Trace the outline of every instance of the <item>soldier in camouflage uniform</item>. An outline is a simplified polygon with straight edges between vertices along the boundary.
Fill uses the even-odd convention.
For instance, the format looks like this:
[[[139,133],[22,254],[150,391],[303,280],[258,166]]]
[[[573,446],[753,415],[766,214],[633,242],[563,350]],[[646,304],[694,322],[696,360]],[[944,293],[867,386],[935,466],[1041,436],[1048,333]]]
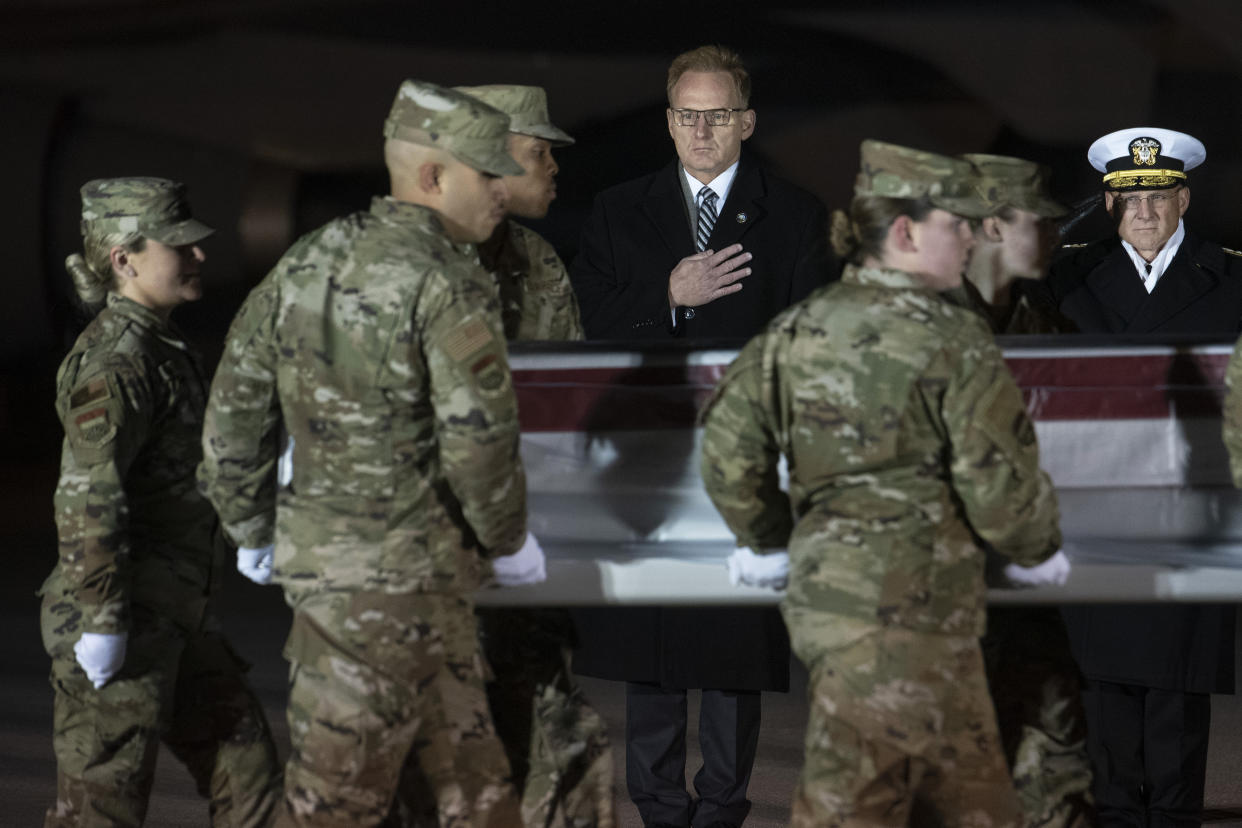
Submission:
[[[1054,554],[1060,541],[1052,482],[1039,468],[1035,435],[1020,394],[982,320],[937,295],[958,283],[973,241],[967,217],[982,218],[988,208],[971,190],[965,161],[866,140],[850,215],[834,215],[833,246],[851,261],[840,283],[821,289],[780,315],[738,355],[705,408],[702,474],[708,493],[738,539],[741,575],[788,545],[789,588],[782,607],[794,650],[810,670],[810,708],[803,769],[793,804],[792,825],[803,826],[888,825],[1017,826],[1020,820],[988,693],[978,640],[984,625],[983,542],[1020,564],[1034,564]],[[780,489],[776,460],[783,454],[789,462],[789,494]]]
[[[499,291],[506,337],[511,341],[554,340],[580,340],[584,338],[577,302],[565,267],[552,245],[537,233],[510,219],[499,224],[489,239],[478,246],[482,265],[494,275]],[[573,138],[549,122],[545,90],[532,86],[498,84],[456,88],[508,114],[511,120],[507,144],[510,155],[525,169],[525,175],[506,177],[509,215],[525,219],[543,219],[556,195],[555,177],[559,169],[552,155],[552,149],[573,144]]]
[[[552,828],[607,828],[614,824],[612,755],[603,719],[588,703],[572,676],[572,623],[565,609],[482,609],[478,611],[484,654],[495,675],[488,683],[488,696],[497,731],[505,747],[515,782],[521,792],[524,824]],[[515,221],[502,222],[488,240],[479,246],[482,263],[494,275],[499,290],[506,336],[511,341],[583,339],[577,304],[563,263],[547,240]],[[571,145],[574,139],[550,122],[544,90],[535,86],[497,85],[456,88],[510,115],[508,152],[527,170],[524,176],[506,177],[509,214],[528,219],[544,218],[555,195],[556,166],[551,148]]]
[[[983,154],[967,154],[962,157],[974,165],[981,194],[992,206],[993,214],[983,219],[976,228],[975,245],[962,286],[948,292],[965,294],[972,305],[983,313],[995,334],[1029,335],[1073,332],[1077,327],[1059,312],[1043,281],[1052,255],[1060,239],[1056,220],[1067,214],[1067,209],[1048,195],[1048,170],[1032,162],[1012,157]]]
[[[1223,406],[1223,440],[1228,452],[1232,479],[1235,487],[1242,488],[1242,339],[1235,345],[1228,364],[1225,378],[1226,394]]]
[[[1082,684],[1059,609],[1052,607],[988,607],[987,628],[982,644],[990,690],[996,707],[1000,733],[1027,828],[1094,824],[1090,790],[1092,772],[1085,741],[1086,723],[1080,695]],[[1054,221],[1068,212],[1048,194],[1048,170],[1030,161],[1003,156],[975,154],[962,156],[974,165],[978,190],[993,212],[975,228],[975,245],[963,284],[969,304],[987,320],[995,334],[1044,334],[1074,331],[1074,324],[1060,314],[1040,283],[1058,239]],[[999,565],[989,566],[990,586],[1009,586]]]
[[[45,826],[139,826],[145,818],[161,739],[183,763],[210,804],[212,826],[265,826],[279,801],[279,766],[263,710],[242,677],[247,667],[225,641],[208,602],[221,574],[216,515],[194,486],[207,386],[199,361],[168,317],[175,306],[201,297],[200,264],[205,258],[198,243],[213,231],[190,216],[182,185],[155,177],[94,180],[82,187],[84,252],[65,261],[83,303],[98,312],[77,340],[58,371],[56,409],[65,430],[60,475],[54,499],[60,551],[57,565],[41,589],[43,642],[52,659],[51,682],[55,691],[54,748],[58,763],[58,802],[47,812]]]
[[[518,453],[519,428],[495,290],[471,246],[489,237],[504,214],[504,176],[522,172],[505,150],[508,117],[472,98],[431,84],[408,80],[401,85],[383,132],[393,195],[374,199],[370,209],[334,221],[298,240],[248,298],[233,323],[209,400],[200,480],[232,537],[247,550],[273,546],[272,575],[295,613],[285,652],[292,665],[288,713],[292,745],[278,825],[365,826],[386,820],[407,758],[429,783],[441,826],[507,826],[521,824],[509,768],[488,712],[471,595],[495,565],[497,572],[530,552],[533,542],[525,531],[525,480]],[[282,425],[292,439],[292,480],[278,489],[275,473]]]

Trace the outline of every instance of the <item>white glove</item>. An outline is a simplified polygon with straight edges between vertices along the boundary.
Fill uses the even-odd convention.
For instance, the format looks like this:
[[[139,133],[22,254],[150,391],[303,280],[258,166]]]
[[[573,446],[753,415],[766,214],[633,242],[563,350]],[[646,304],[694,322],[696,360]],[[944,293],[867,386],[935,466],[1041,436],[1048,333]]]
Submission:
[[[516,553],[491,559],[496,582],[502,586],[514,586],[544,582],[547,577],[546,573],[545,558],[543,551],[534,535],[528,532],[522,546]]]
[[[1005,566],[1003,572],[1013,587],[1031,587],[1043,585],[1065,585],[1071,570],[1070,561],[1063,551],[1058,550],[1055,554],[1041,563],[1031,567],[1023,567],[1012,563]]]
[[[84,632],[74,646],[76,660],[96,689],[102,688],[120,669],[125,659],[127,643],[127,633],[112,634]]]
[[[760,555],[745,547],[739,547],[726,559],[731,586],[746,585],[781,590],[786,589],[789,573],[789,554],[784,551],[775,551]]]
[[[278,459],[277,464],[277,484],[282,487],[290,485],[293,478],[293,455],[295,443],[293,436],[288,436],[285,449]]]
[[[270,544],[264,547],[256,548],[238,547],[237,552],[237,568],[240,573],[256,584],[265,585],[270,583],[272,575],[274,545]]]

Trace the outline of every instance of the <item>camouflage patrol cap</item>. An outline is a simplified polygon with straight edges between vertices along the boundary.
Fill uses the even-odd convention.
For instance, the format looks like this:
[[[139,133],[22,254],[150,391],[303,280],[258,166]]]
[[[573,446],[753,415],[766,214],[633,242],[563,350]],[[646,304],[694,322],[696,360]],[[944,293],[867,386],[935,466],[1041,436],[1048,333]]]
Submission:
[[[992,205],[992,212],[996,213],[1005,207],[1011,207],[1031,212],[1043,218],[1058,218],[1067,214],[1069,209],[1051,198],[1048,184],[1049,172],[1048,168],[1020,158],[987,154],[966,154],[961,156],[974,165],[978,192]]]
[[[166,179],[151,177],[125,177],[91,180],[81,187],[82,208],[80,229],[84,236],[93,231],[98,234],[139,232],[143,237],[171,246],[185,245],[199,241],[214,233],[214,229],[192,218],[185,196],[186,190],[183,184]]]
[[[406,80],[399,87],[383,130],[384,137],[445,150],[458,160],[480,171],[500,176],[524,174],[524,170],[506,151],[506,141],[510,120],[508,116],[475,98],[457,91],[423,81]]]
[[[854,194],[858,196],[870,195],[912,199],[926,198],[933,206],[970,218],[982,218],[992,214],[991,206],[976,193],[973,184],[971,163],[961,159],[869,139],[863,141],[860,148],[861,166],[855,184]]]
[[[541,87],[533,86],[505,84],[478,86],[461,86],[453,88],[472,96],[510,116],[509,132],[532,136],[548,140],[553,147],[567,146],[574,143],[574,138],[550,123],[546,93]]]

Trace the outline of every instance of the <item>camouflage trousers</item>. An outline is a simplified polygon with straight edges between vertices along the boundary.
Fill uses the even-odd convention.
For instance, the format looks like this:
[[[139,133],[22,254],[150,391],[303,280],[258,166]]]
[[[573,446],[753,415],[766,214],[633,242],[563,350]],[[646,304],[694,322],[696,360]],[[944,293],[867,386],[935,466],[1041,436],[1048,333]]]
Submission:
[[[995,705],[1001,739],[1028,828],[1078,828],[1095,824],[1091,793],[1092,770],[1086,747],[1086,722],[1081,697],[1082,684],[1060,613],[1055,607],[1006,607],[988,609],[988,629],[982,644],[989,685]]]
[[[521,819],[504,752],[496,736],[487,705],[472,603],[464,597],[426,594],[388,594],[350,591],[288,595],[295,615],[285,654],[292,664],[288,716],[292,749],[285,773],[285,799],[276,826],[391,826],[401,805],[395,799],[407,761],[425,782],[421,796],[430,801],[407,803],[412,812],[425,811],[433,800],[438,823],[446,828],[521,826]]]
[[[504,746],[521,798],[522,821],[529,828],[611,828],[615,823],[612,789],[613,770],[610,746],[603,720],[589,704],[573,680],[571,670],[572,622],[564,609],[482,609],[478,613],[483,651],[494,673],[486,688],[498,735]]]
[[[846,646],[826,651],[810,647],[791,629],[793,647],[810,671],[809,706],[804,765],[795,794],[791,824],[800,828],[925,825],[1016,828],[1022,820],[1000,743],[977,640],[891,628],[879,629]]]
[[[263,710],[244,679],[245,666],[218,632],[207,630],[189,633],[139,606],[134,605],[125,661],[121,672],[101,689],[95,689],[74,659],[72,647],[80,635],[81,611],[63,589],[45,587],[41,618],[44,644],[52,659],[51,682],[55,692],[53,745],[58,764],[57,803],[46,813],[46,828],[113,826],[140,826],[145,819],[161,740],[188,769],[201,796],[209,799],[211,826],[257,828],[268,825],[279,801],[280,782],[277,756]]]

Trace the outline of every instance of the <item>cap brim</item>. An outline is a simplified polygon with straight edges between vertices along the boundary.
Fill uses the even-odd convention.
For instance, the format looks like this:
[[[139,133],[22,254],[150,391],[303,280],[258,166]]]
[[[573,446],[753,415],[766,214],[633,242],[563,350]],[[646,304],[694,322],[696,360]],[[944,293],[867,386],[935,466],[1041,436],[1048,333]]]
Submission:
[[[450,153],[461,162],[482,172],[499,176],[517,176],[525,174],[525,169],[506,152],[501,151],[484,155],[466,155],[455,152]]]
[[[1104,185],[1104,191],[1117,193],[1124,192],[1172,189],[1181,186],[1189,187],[1189,178],[1167,177],[1155,177],[1149,181],[1143,181],[1139,179],[1130,179],[1133,183],[1122,186],[1115,186],[1107,181]],[[1117,179],[1124,182],[1128,179]]]
[[[1023,209],[1029,210],[1042,218],[1051,219],[1056,219],[1061,218],[1069,214],[1070,210],[1065,206],[1051,199],[1045,198],[1035,199],[1030,205],[1018,205]]]
[[[546,140],[554,147],[562,147],[571,145],[576,142],[569,134],[550,124],[543,124],[531,126],[525,126],[515,129],[511,128],[511,132],[518,134],[527,135]]]
[[[934,206],[967,218],[980,219],[993,215],[994,210],[988,202],[980,198],[967,196],[959,197],[951,197],[939,196],[930,198],[930,203]]]
[[[1011,193],[1002,199],[1002,203],[1016,209],[1031,213],[1042,219],[1055,219],[1063,217],[1070,212],[1068,208],[1045,195],[1027,192],[1015,196]]]
[[[156,230],[143,231],[144,236],[160,243],[171,246],[179,246],[195,243],[204,239],[216,232],[214,229],[192,218],[181,222],[163,227]]]

